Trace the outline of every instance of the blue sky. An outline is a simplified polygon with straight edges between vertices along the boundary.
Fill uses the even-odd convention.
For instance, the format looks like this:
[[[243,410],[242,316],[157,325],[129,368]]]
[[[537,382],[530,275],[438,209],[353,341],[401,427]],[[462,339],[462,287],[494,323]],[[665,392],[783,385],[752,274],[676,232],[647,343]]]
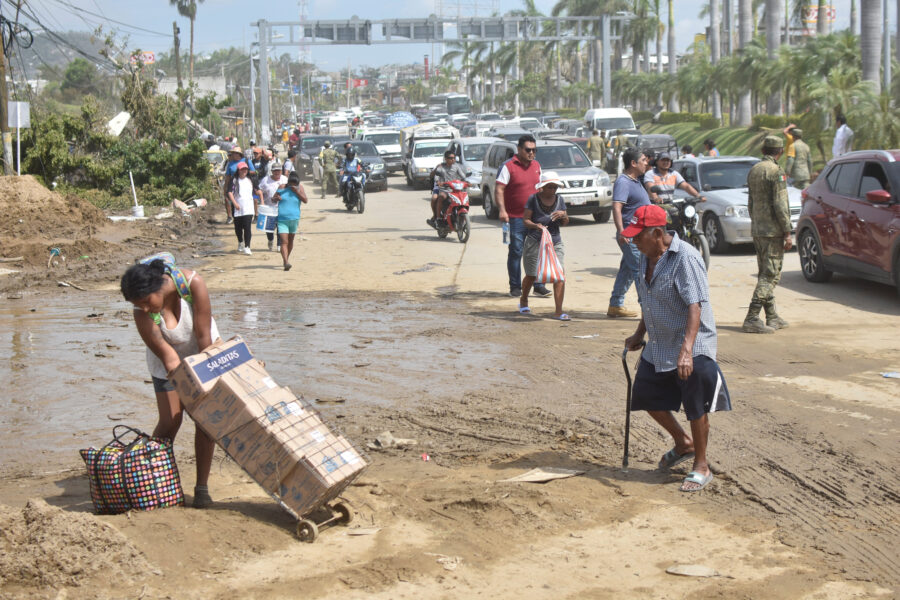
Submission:
[[[131,46],[160,52],[171,49],[172,20],[177,20],[181,29],[181,45],[187,51],[189,40],[189,21],[180,17],[167,0],[146,0],[136,3],[119,0],[28,0],[41,23],[55,31],[90,30],[103,23],[129,35]],[[231,46],[247,48],[255,39],[256,28],[249,24],[259,19],[293,21],[299,20],[299,3],[295,0],[206,0],[198,6],[195,36],[195,51],[199,54]],[[395,45],[349,46],[311,46],[311,59],[325,71],[337,70],[346,66],[349,57],[353,66],[378,66],[391,63],[422,62],[424,54],[432,54],[432,45],[399,44]],[[346,19],[355,15],[362,19],[415,18],[435,13],[435,0],[383,0],[379,2],[339,2],[335,0],[308,0],[308,19]],[[697,17],[705,0],[676,0],[676,40],[680,52],[692,42],[694,34],[703,32],[707,23]],[[489,0],[481,2],[480,16],[486,16],[493,2],[499,2],[499,13],[523,7],[521,0]],[[836,30],[848,27],[850,0],[833,0],[837,13]],[[536,0],[537,8],[548,15],[555,0]],[[155,32],[159,35],[110,24],[108,20],[115,20]],[[896,1],[887,0],[891,6],[891,24],[894,31]],[[4,16],[9,17],[11,9],[4,3]],[[464,5],[473,5],[475,0],[463,0]],[[277,48],[278,54],[291,49]],[[454,0],[444,0],[446,6]],[[667,0],[660,0],[664,8]]]

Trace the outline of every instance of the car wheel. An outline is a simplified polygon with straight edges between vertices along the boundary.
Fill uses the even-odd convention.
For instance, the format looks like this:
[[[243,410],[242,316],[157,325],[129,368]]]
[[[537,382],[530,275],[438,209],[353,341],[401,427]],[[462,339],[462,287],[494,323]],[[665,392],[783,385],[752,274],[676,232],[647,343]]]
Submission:
[[[488,219],[496,219],[499,217],[499,213],[498,208],[493,205],[491,194],[489,190],[485,189],[483,193],[483,206],[485,214]]]
[[[414,183],[412,179],[409,174],[408,170],[405,170],[404,172],[406,179],[406,181],[407,185],[414,188]]]
[[[604,210],[593,213],[593,217],[596,222],[601,223],[606,223],[610,220],[611,216],[611,210]]]
[[[711,214],[705,219],[704,226],[704,233],[708,243],[711,252],[718,253],[726,252],[731,246],[724,238],[724,232],[719,219],[715,214]]]
[[[819,240],[815,233],[809,229],[804,229],[800,234],[798,246],[798,250],[801,266],[801,270],[804,276],[808,281],[819,283],[828,281],[832,277],[832,272],[825,268]]]

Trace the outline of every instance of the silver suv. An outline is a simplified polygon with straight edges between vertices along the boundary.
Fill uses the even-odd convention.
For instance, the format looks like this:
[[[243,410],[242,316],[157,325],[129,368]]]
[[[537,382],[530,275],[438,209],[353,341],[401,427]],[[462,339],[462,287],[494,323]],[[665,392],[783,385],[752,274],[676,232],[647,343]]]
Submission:
[[[545,139],[537,141],[536,159],[544,171],[556,171],[563,183],[563,187],[558,191],[566,203],[568,214],[573,216],[591,214],[597,222],[607,222],[611,218],[612,190],[608,173],[594,166],[579,146],[569,141]],[[498,207],[494,201],[496,197],[495,188],[497,174],[504,163],[515,155],[517,143],[503,140],[495,142],[488,150],[482,165],[482,194],[485,213],[490,220],[498,218]]]

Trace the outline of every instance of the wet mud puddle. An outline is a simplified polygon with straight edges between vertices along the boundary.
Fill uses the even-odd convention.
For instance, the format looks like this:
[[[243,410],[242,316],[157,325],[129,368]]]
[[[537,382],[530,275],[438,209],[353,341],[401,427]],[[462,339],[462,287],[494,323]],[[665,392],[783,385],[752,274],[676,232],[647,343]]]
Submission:
[[[444,387],[460,394],[498,384],[488,378],[466,376],[472,365],[496,364],[503,352],[503,345],[466,338],[463,350],[458,332],[466,330],[466,311],[444,310],[407,300],[380,300],[271,294],[216,294],[212,311],[223,339],[241,335],[275,380],[328,411],[339,407],[343,413],[364,409],[365,405],[426,402],[431,389]],[[68,294],[59,298],[28,297],[0,304],[0,357],[0,382],[0,468],[9,474],[39,463],[57,465],[77,455],[78,449],[108,442],[114,425],[123,424],[151,431],[156,422],[156,404],[145,357],[146,350],[133,323],[131,305],[113,294],[85,297]]]

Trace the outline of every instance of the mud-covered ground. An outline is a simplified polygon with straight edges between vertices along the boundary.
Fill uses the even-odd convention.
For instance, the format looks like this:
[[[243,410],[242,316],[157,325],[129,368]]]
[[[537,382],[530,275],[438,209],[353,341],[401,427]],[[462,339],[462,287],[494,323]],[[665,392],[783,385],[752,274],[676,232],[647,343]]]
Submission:
[[[82,274],[86,289],[8,286],[3,310],[6,399],[0,402],[0,449],[5,457],[0,477],[0,596],[16,598],[473,598],[893,598],[898,592],[898,470],[897,381],[880,375],[898,369],[895,343],[900,310],[892,289],[839,277],[826,287],[806,283],[789,255],[778,302],[791,327],[772,336],[747,336],[738,331],[753,284],[754,257],[744,250],[713,258],[710,280],[719,333],[719,360],[734,400],[734,411],[714,415],[709,453],[716,478],[702,493],[682,494],[677,487],[687,468],[661,474],[654,467],[670,441],[640,412],[632,416],[630,469],[621,469],[625,386],[620,349],[637,322],[605,319],[606,302],[618,261],[611,226],[578,220],[565,230],[569,324],[550,320],[552,301],[536,298],[532,318],[516,314],[515,300],[503,295],[505,255],[497,225],[476,212],[469,244],[439,239],[424,226],[425,196],[393,183],[390,192],[369,195],[366,214],[347,214],[336,200],[311,200],[303,215],[292,271],[286,274],[259,235],[251,257],[213,251],[237,245],[228,227],[211,225],[218,237],[187,229],[177,240],[191,249],[178,257],[204,275],[212,290],[214,312],[223,335],[242,334],[278,382],[300,392],[361,447],[386,430],[416,445],[368,453],[372,465],[345,495],[356,511],[351,525],[324,529],[315,545],[296,541],[293,520],[219,451],[210,484],[216,503],[209,511],[180,508],[105,517],[92,516],[88,486],[76,449],[106,442],[110,426],[122,422],[152,430],[156,413],[139,338],[115,289],[115,269]],[[585,474],[544,484],[501,482],[535,467],[565,467]],[[187,422],[176,444],[187,499],[193,487],[192,426]],[[714,578],[680,577],[665,572],[676,564],[704,565],[719,573]],[[75,406],[69,432],[60,407]],[[190,218],[219,220],[213,209]],[[109,264],[127,264],[132,259],[116,255]]]

